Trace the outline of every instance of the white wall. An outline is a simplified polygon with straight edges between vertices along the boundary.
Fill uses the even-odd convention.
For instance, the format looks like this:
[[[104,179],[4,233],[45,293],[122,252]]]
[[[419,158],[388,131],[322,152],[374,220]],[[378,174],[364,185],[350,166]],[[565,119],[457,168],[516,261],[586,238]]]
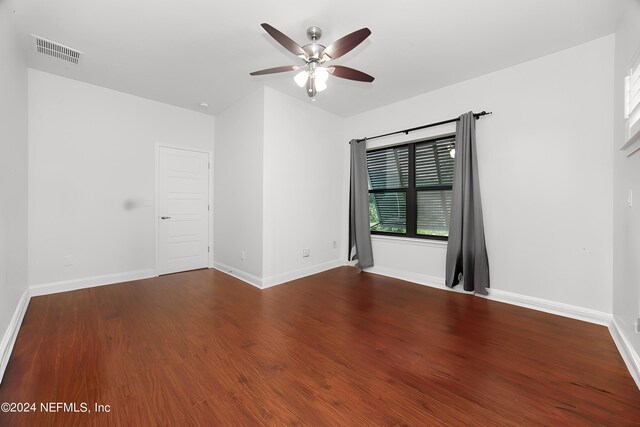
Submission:
[[[301,101],[266,87],[265,92],[264,151],[264,269],[263,273],[265,285],[280,283],[294,277],[308,274],[342,264],[340,249],[346,245],[341,229],[342,220],[348,215],[342,206],[343,194],[340,190],[347,174],[342,161],[348,143],[343,136],[343,119],[313,106],[310,101]],[[310,257],[302,258],[302,248],[310,248]]]
[[[345,177],[343,162],[346,144],[343,138],[343,119],[269,88],[264,87],[246,97],[216,117],[215,214],[215,266],[221,270],[235,275],[259,287],[267,287],[342,264],[339,248],[345,244],[341,232],[342,218],[347,215],[342,209],[341,201],[344,197],[341,187]],[[310,257],[302,258],[302,248],[310,248]]]
[[[482,118],[477,122],[480,180],[491,274],[492,288],[610,313],[612,308],[612,156],[610,147],[613,130],[612,117],[612,91],[614,36],[610,35],[557,53],[349,118],[346,124],[346,133],[349,138],[373,135],[455,117],[466,111],[492,110],[494,115]],[[445,246],[398,243],[394,240],[374,239],[374,259],[376,268],[437,284],[443,283]],[[421,133],[375,141],[377,145],[419,138],[424,135],[450,132],[455,128],[443,126]]]
[[[12,332],[10,329],[11,321],[18,308],[20,299],[27,289],[27,137],[28,133],[27,120],[27,86],[26,65],[15,35],[11,0],[0,0],[0,344],[0,379],[7,359],[3,353],[10,344]]]
[[[215,185],[214,198],[214,226],[215,230],[214,251],[216,266],[224,271],[232,270],[258,285],[262,277],[263,261],[262,249],[263,217],[263,182],[264,108],[264,89],[259,89],[232,106],[216,117],[216,161],[214,167]],[[244,261],[240,258],[244,251]]]
[[[29,75],[29,280],[31,285],[41,285],[107,275],[155,270],[155,142],[212,151],[214,144],[214,117],[30,69]],[[65,266],[67,255],[72,257],[73,266]]]
[[[627,158],[624,152],[617,150],[625,143],[624,100],[624,78],[634,55],[640,53],[640,3],[636,0],[627,2],[628,6],[616,35],[615,58],[615,74],[614,85],[615,89],[614,120],[615,129],[613,145],[614,167],[614,187],[613,208],[614,212],[613,281],[613,312],[617,324],[636,352],[640,355],[640,335],[635,334],[634,323],[640,315],[640,151]],[[633,191],[634,206],[628,207],[627,200],[629,190]]]

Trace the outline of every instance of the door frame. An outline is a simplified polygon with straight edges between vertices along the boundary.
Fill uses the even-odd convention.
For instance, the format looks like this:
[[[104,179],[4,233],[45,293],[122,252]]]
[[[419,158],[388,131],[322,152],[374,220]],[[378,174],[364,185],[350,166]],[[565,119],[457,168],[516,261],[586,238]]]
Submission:
[[[156,141],[155,146],[155,206],[154,210],[155,230],[155,276],[159,276],[159,218],[160,214],[159,209],[159,152],[161,148],[166,148],[207,154],[209,166],[208,171],[208,204],[209,208],[208,215],[208,246],[210,249],[208,255],[208,268],[213,268],[214,261],[213,232],[213,151],[205,150],[183,146],[169,144]]]

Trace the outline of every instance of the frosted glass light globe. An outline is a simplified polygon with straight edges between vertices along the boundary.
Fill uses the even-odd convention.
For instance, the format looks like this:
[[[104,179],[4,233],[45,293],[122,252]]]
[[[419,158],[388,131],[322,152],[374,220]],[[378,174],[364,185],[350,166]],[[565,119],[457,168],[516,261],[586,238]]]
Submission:
[[[299,87],[304,87],[306,84],[308,77],[308,73],[306,69],[301,71],[294,76],[294,80]]]

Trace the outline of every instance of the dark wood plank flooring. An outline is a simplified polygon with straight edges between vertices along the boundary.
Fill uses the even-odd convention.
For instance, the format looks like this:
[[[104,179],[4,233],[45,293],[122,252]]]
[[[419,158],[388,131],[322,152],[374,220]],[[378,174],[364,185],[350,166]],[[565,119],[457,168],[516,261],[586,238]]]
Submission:
[[[215,270],[201,270],[133,282],[32,298],[0,389],[0,402],[35,402],[39,408],[37,413],[0,413],[0,426],[91,425],[97,426],[198,425],[316,425],[320,426],[419,425],[613,425],[640,425],[640,394],[605,327],[465,295],[438,290],[343,267],[262,291]],[[86,403],[91,410],[95,403],[111,406],[109,413],[43,413],[38,405],[48,402]]]

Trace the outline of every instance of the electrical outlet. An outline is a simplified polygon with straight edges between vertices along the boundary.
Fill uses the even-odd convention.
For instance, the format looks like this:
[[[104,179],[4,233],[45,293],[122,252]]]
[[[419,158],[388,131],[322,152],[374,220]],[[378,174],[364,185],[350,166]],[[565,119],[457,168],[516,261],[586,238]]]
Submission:
[[[334,249],[338,248],[337,247],[337,241],[334,240],[332,243],[333,250]]]
[[[305,258],[310,256],[310,248],[303,248],[302,251],[302,257]]]
[[[635,325],[635,330],[636,334],[640,334],[640,317],[636,320]]]
[[[73,256],[71,255],[67,255],[63,257],[63,264],[65,267],[69,267],[73,265]]]
[[[245,251],[241,251],[240,259],[243,260],[245,260]]]

